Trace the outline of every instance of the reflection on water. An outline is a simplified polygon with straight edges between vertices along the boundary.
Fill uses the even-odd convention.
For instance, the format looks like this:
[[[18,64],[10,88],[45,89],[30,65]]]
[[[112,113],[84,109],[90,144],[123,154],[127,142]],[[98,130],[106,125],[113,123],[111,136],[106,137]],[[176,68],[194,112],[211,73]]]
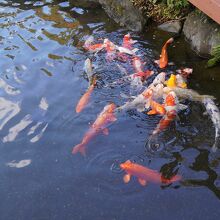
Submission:
[[[1,52],[0,99],[0,149],[1,197],[5,200],[0,205],[1,218],[5,220],[24,219],[160,219],[162,215],[164,219],[218,219],[220,213],[218,209],[220,196],[220,152],[214,154],[210,151],[214,138],[214,130],[211,120],[204,114],[205,108],[199,103],[185,102],[189,107],[186,111],[179,114],[179,119],[172,123],[168,130],[164,132],[155,140],[149,140],[149,137],[161,117],[152,117],[133,111],[122,113],[110,128],[108,138],[101,135],[91,142],[87,159],[70,154],[72,147],[79,142],[82,136],[106,104],[113,101],[119,106],[127,100],[119,95],[120,93],[129,94],[129,86],[117,86],[111,89],[102,86],[122,77],[116,65],[106,62],[104,53],[94,56],[81,49],[84,41],[91,33],[97,40],[107,38],[120,45],[122,37],[126,32],[109,19],[102,9],[89,10],[77,7],[66,1],[47,0],[37,1],[17,1],[0,1],[0,48]],[[192,53],[182,38],[174,44],[175,50],[171,47],[169,55],[175,66],[170,67],[169,73],[183,66],[194,67],[194,72],[188,86],[203,94],[215,95],[217,103],[220,103],[219,67],[208,70],[204,69],[205,62]],[[183,176],[182,181],[164,186],[150,184],[146,187],[140,186],[134,178],[126,186],[122,179],[124,174],[118,165],[128,159],[161,172],[167,178],[177,173]],[[131,33],[138,42],[137,46],[150,69],[154,69],[153,59],[158,58],[162,44],[170,36],[153,28],[142,35]],[[84,61],[87,57],[91,58],[94,64],[98,82],[90,104],[83,114],[75,115],[75,105],[88,86],[83,70]],[[122,64],[130,73],[132,68]]]

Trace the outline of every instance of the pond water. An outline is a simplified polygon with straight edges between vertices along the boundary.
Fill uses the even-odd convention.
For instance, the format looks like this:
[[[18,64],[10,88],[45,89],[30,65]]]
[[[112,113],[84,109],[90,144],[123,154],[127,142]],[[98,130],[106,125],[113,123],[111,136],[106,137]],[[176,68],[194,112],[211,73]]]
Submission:
[[[214,141],[215,130],[209,117],[203,114],[205,110],[201,103],[185,102],[189,107],[186,111],[180,112],[179,117],[167,130],[161,133],[158,139],[159,149],[149,151],[145,144],[154,128],[160,120],[160,116],[151,117],[133,110],[119,114],[116,122],[109,127],[109,136],[99,135],[89,144],[87,155],[84,159],[80,154],[75,155],[71,153],[73,146],[79,143],[91,124],[106,104],[113,101],[117,105],[123,104],[126,100],[120,96],[120,92],[126,93],[130,90],[128,86],[110,88],[103,86],[121,76],[114,63],[108,63],[103,52],[94,56],[83,50],[82,46],[86,38],[91,35],[98,39],[108,38],[117,44],[121,44],[123,36],[128,32],[116,24],[101,9],[91,10],[79,8],[64,1],[49,0],[41,1],[24,1],[20,0],[6,1],[0,0],[0,47],[1,55],[0,64],[1,68],[0,81],[0,176],[0,220],[45,219],[104,219],[108,220],[135,219],[218,219],[220,215],[220,152],[212,153],[211,148]],[[196,55],[182,37],[171,46],[168,57],[176,64],[168,68],[168,72],[183,67],[191,67],[195,70],[189,80],[189,87],[203,94],[216,96],[216,103],[220,103],[220,68],[205,69],[206,62]],[[129,159],[160,172],[167,176],[176,173],[182,176],[182,180],[168,185],[150,183],[143,188],[134,177],[127,185],[123,181],[124,172],[120,170],[119,164]],[[163,44],[171,35],[150,26],[143,34],[131,33],[134,39],[138,40],[137,47],[150,68],[156,68],[152,61],[158,58]],[[84,62],[87,57],[92,59],[98,79],[90,104],[81,114],[75,114],[75,107],[79,99],[89,86],[83,70]]]

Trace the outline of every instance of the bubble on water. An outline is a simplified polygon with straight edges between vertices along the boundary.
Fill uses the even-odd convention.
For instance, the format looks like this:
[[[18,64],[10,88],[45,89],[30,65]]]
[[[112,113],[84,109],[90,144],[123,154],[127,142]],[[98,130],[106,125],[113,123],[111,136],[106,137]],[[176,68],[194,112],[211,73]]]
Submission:
[[[151,136],[147,141],[145,147],[148,151],[152,152],[156,152],[161,151],[164,149],[165,145],[163,141],[161,140],[160,139],[158,136]]]

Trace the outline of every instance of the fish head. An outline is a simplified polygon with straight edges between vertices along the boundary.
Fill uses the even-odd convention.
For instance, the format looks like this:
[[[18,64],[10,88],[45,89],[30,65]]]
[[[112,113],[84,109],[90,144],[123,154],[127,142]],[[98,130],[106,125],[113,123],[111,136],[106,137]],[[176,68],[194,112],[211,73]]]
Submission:
[[[120,164],[120,168],[123,170],[129,170],[132,166],[133,163],[129,160],[128,160],[125,162]]]
[[[172,74],[171,75],[169,79],[168,79],[166,83],[168,87],[176,87],[177,85],[176,84],[177,78],[176,80],[176,75]]]
[[[130,36],[129,32],[128,34],[124,35],[124,40],[125,40],[129,41],[131,36]]]

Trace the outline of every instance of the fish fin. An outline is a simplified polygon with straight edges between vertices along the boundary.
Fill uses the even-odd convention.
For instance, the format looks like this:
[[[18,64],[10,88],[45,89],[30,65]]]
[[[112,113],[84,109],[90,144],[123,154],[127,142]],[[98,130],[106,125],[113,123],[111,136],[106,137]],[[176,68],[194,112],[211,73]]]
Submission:
[[[156,111],[152,109],[153,110],[151,110],[148,112],[146,113],[149,115],[154,115],[158,113]]]
[[[144,179],[138,178],[139,183],[143,186],[146,186],[147,185],[147,181]]]
[[[102,130],[104,135],[108,135],[109,133],[109,132],[108,128],[105,128]]]
[[[80,153],[84,156],[86,156],[86,146],[85,145],[81,143],[81,144],[76,145],[73,149],[72,152],[72,154]]]
[[[128,183],[130,180],[131,179],[131,175],[129,174],[125,174],[123,178],[124,183]]]
[[[114,122],[118,119],[113,115],[111,117],[111,121]]]
[[[128,160],[124,163],[132,163],[131,160]]]

